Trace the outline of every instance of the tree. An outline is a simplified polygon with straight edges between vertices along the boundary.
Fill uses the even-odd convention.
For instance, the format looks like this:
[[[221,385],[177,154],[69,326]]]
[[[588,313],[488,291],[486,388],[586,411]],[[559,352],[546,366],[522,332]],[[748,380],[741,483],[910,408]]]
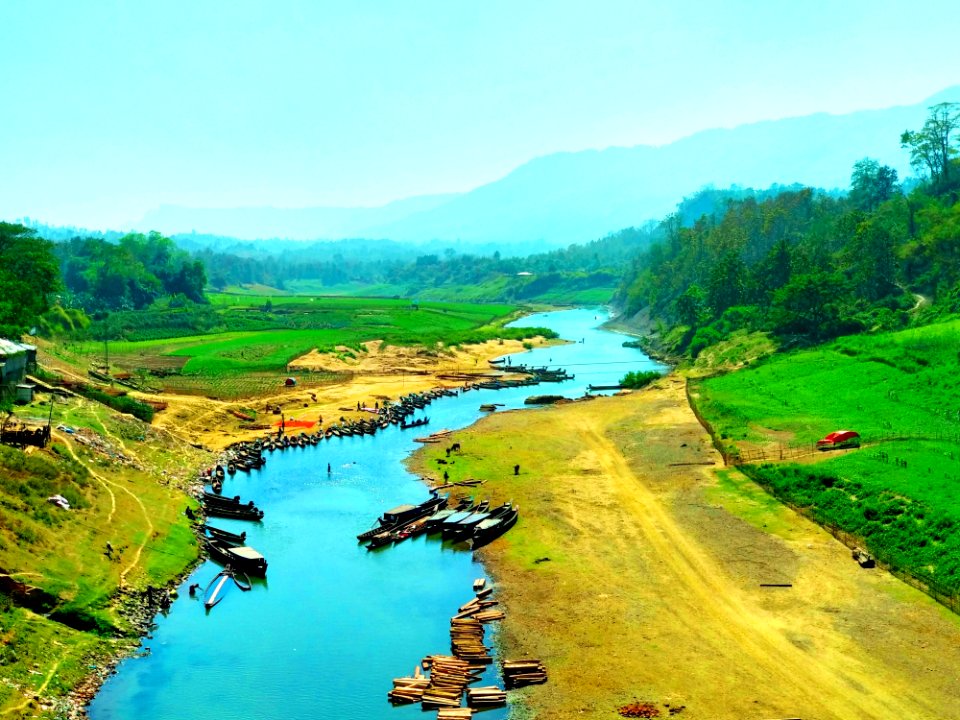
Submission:
[[[706,297],[706,293],[695,283],[689,286],[677,300],[675,304],[675,309],[679,322],[690,327],[698,327],[708,316]]]
[[[958,153],[958,149],[954,147],[955,139],[951,136],[960,129],[960,103],[943,102],[930,108],[930,114],[920,131],[905,131],[901,137],[901,146],[910,151],[911,166],[919,172],[927,172],[935,192],[944,192],[950,189],[952,180],[951,167],[951,158]]]
[[[773,320],[778,334],[794,334],[803,335],[815,340],[820,340],[831,336],[841,316],[839,306],[845,292],[842,281],[832,274],[819,272],[792,277],[789,283],[773,294]]]
[[[736,250],[727,250],[719,258],[711,269],[708,288],[708,303],[715,316],[720,316],[729,307],[741,304],[745,293],[746,267]]]
[[[0,222],[0,335],[18,337],[36,324],[39,316],[49,308],[50,297],[61,288],[59,267],[50,242],[37,237],[35,231],[22,225]]]
[[[852,242],[848,246],[846,253],[853,282],[857,294],[871,303],[896,292],[896,271],[895,244],[890,232],[877,221],[872,220],[861,223]]]
[[[851,180],[850,200],[859,209],[870,212],[899,192],[898,176],[896,170],[877,161],[869,158],[864,158],[854,164]]]

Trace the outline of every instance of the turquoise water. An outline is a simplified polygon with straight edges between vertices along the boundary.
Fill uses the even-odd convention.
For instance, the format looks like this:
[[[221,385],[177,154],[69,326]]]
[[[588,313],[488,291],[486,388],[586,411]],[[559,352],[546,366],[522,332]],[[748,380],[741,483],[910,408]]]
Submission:
[[[424,717],[419,705],[392,707],[385,698],[394,677],[411,674],[416,663],[428,654],[449,654],[449,619],[472,595],[472,580],[485,572],[469,551],[455,551],[434,538],[421,537],[371,553],[354,540],[382,511],[402,503],[416,503],[428,498],[426,486],[403,468],[402,460],[418,446],[412,439],[426,431],[391,428],[374,436],[336,438],[314,447],[272,453],[263,469],[227,479],[225,493],[253,500],[266,514],[261,524],[215,519],[216,526],[248,533],[248,543],[268,557],[268,578],[244,593],[234,586],[209,613],[203,608],[202,590],[221,568],[208,561],[183,583],[177,600],[143,644],[145,655],[124,661],[88,707],[91,720],[178,720],[197,718],[223,720],[394,719]],[[466,428],[480,416],[479,404],[497,402],[515,409],[531,394],[583,395],[587,385],[615,384],[627,371],[659,367],[639,350],[621,347],[625,337],[595,327],[608,318],[603,310],[573,310],[530,315],[515,324],[550,327],[574,343],[515,354],[511,362],[565,367],[577,377],[563,383],[496,391],[474,391],[436,401],[420,413],[431,417],[429,430]],[[485,720],[506,718],[505,708],[483,712]],[[495,667],[489,668],[483,685],[498,681]],[[187,586],[196,582],[202,586],[196,598],[189,597]],[[487,645],[493,643],[495,626],[488,626]]]

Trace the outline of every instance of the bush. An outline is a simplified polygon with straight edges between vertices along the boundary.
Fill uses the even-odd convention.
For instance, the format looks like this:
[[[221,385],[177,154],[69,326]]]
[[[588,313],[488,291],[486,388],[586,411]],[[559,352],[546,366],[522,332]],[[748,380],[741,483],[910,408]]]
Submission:
[[[115,397],[107,394],[96,389],[87,387],[89,388],[81,389],[81,394],[90,399],[102,403],[115,410],[133,415],[138,418],[148,423],[152,421],[155,411],[153,407],[147,404],[126,396]]]
[[[639,389],[648,385],[661,377],[661,373],[654,371],[633,371],[627,373],[620,381],[620,386],[631,389]]]

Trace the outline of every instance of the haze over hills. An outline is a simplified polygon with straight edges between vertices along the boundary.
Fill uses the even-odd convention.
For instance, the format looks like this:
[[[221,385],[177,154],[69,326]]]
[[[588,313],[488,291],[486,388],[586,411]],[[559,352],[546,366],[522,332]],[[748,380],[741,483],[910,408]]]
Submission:
[[[461,194],[415,197],[374,208],[281,208],[201,209],[165,205],[147,215],[137,227],[170,234],[195,231],[244,238],[284,237],[296,239],[385,238],[402,241],[523,242],[540,241],[551,246],[588,241],[624,227],[641,225],[670,213],[681,199],[706,185],[761,187],[795,182],[828,189],[847,188],[853,163],[867,156],[896,168],[902,178],[910,174],[907,152],[898,146],[901,132],[922,126],[930,106],[943,101],[960,101],[960,86],[955,86],[915,105],[834,115],[824,113],[700,132],[667,145],[555,153],[529,161],[501,179]]]

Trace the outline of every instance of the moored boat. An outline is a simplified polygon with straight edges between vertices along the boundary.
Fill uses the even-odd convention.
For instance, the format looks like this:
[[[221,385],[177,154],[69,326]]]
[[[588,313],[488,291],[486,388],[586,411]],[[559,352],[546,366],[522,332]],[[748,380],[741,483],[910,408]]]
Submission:
[[[212,539],[208,538],[203,542],[211,558],[216,561],[256,576],[266,576],[267,562],[263,555],[251,547],[242,545],[234,545],[224,540]]]
[[[246,539],[246,532],[244,531],[239,534],[205,524],[199,527],[206,532],[211,538],[224,540],[238,544],[243,544]]]
[[[505,515],[495,518],[490,518],[482,522],[473,529],[473,533],[470,539],[470,545],[471,549],[475,549],[487,544],[502,535],[515,525],[517,521],[519,513],[519,507],[514,507]]]
[[[486,512],[473,512],[453,525],[445,525],[442,531],[442,537],[446,540],[458,541],[463,539],[467,539],[472,533],[474,527],[484,520],[490,517],[490,513]]]
[[[385,512],[375,523],[373,527],[357,536],[358,541],[368,540],[378,535],[400,528],[413,521],[430,515],[446,506],[448,496],[435,496],[419,505],[402,505]]]
[[[219,505],[212,504],[208,505],[204,504],[204,511],[207,515],[226,518],[230,518],[243,520],[260,521],[264,515],[263,511],[257,508],[251,502],[246,505],[233,506]]]

